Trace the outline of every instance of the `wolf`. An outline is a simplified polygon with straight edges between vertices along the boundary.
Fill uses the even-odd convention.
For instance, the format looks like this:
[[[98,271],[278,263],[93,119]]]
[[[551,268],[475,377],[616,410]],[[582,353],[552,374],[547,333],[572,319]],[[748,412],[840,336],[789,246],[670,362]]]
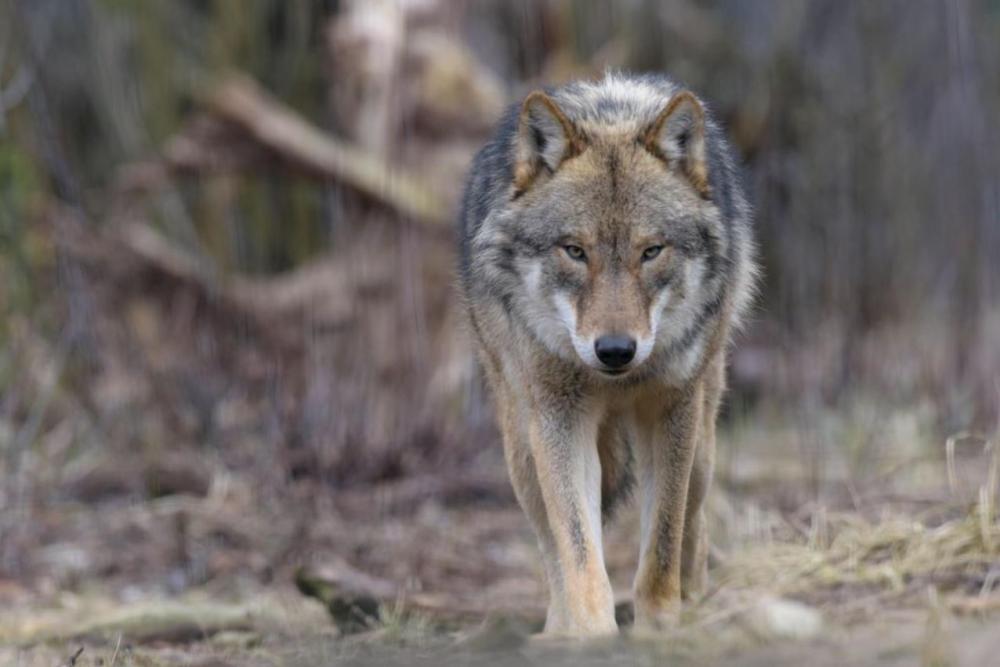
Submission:
[[[602,78],[534,92],[506,112],[492,138],[474,158],[465,187],[459,222],[460,288],[485,375],[492,390],[512,486],[537,538],[550,594],[544,633],[590,637],[617,632],[614,599],[602,552],[602,523],[636,486],[640,505],[640,556],[633,591],[636,627],[656,629],[676,623],[681,598],[696,595],[705,584],[708,542],[703,505],[713,471],[716,417],[724,388],[727,347],[752,299],[756,274],[750,212],[731,149],[703,101],[665,76],[609,73]]]

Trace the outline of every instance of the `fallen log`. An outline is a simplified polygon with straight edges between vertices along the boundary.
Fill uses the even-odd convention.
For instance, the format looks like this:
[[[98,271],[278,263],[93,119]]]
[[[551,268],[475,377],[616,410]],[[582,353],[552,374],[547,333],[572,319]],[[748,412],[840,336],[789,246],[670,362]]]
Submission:
[[[508,606],[488,600],[475,603],[445,594],[406,591],[392,582],[372,576],[358,570],[341,560],[336,560],[322,567],[300,567],[295,574],[295,583],[300,592],[323,603],[335,624],[342,633],[348,634],[370,630],[385,622],[387,613],[402,615],[416,615],[440,624],[459,624],[484,620],[488,627],[500,617],[516,621],[517,625],[529,628],[534,632],[542,631],[546,610],[535,606]],[[630,626],[634,620],[632,599],[622,598],[615,603],[615,618],[621,626]]]
[[[485,618],[490,611],[498,612],[487,604],[471,604],[467,601],[444,594],[408,591],[392,582],[373,577],[352,567],[343,561],[335,561],[321,568],[301,567],[295,573],[295,584],[303,595],[317,599],[325,605],[332,619],[340,631],[347,634],[369,630],[384,622],[387,613],[419,615],[439,623],[465,623]],[[503,608],[499,612],[519,617],[540,629],[544,618],[544,610],[537,608],[514,609]]]

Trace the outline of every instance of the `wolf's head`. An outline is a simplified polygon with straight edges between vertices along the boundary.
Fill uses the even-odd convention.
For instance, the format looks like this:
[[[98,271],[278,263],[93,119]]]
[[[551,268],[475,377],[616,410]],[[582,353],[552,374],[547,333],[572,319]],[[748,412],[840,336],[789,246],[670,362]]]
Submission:
[[[640,367],[658,351],[682,344],[719,292],[715,277],[724,256],[722,220],[710,190],[705,111],[698,99],[684,90],[636,105],[613,97],[595,98],[584,92],[559,94],[531,93],[522,104],[514,146],[514,180],[505,219],[513,246],[513,267],[520,280],[518,300],[531,331],[551,350],[567,358],[576,358],[606,376],[620,376]]]

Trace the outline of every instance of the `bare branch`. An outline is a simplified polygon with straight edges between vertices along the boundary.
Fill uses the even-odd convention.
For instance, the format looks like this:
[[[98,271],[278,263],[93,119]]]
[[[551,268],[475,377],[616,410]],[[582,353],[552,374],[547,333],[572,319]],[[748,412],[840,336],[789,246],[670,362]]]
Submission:
[[[241,75],[234,75],[222,83],[206,100],[209,106],[224,119],[240,127],[261,144],[309,172],[346,184],[405,215],[426,223],[444,226],[448,221],[448,206],[428,185],[414,175],[405,173],[373,155],[339,141],[309,123],[266,93],[253,80]]]

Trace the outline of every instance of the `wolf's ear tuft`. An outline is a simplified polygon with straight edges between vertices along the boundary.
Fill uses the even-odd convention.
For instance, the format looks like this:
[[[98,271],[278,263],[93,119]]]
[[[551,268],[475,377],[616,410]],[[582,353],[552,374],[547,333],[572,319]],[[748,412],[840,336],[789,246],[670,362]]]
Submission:
[[[710,194],[705,139],[705,112],[701,104],[693,94],[687,91],[682,91],[674,95],[668,104],[642,136],[642,140],[648,150],[671,166],[680,170],[703,197],[708,198]]]
[[[583,151],[583,140],[578,130],[550,96],[541,91],[535,91],[526,98],[521,109],[517,133],[514,184],[516,194],[523,193],[543,170],[555,172],[563,161]]]

